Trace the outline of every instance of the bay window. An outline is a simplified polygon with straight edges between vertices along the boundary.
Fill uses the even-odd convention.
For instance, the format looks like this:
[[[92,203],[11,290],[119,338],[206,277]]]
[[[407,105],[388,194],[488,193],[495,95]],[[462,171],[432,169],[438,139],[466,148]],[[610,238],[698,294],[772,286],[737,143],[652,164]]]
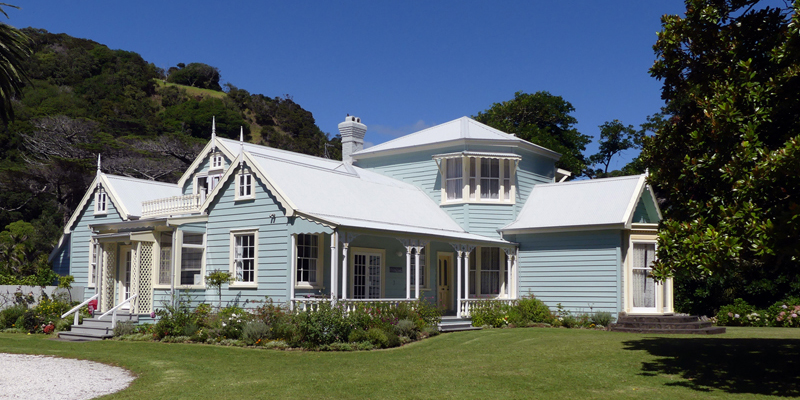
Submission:
[[[442,170],[442,203],[459,203],[465,201],[473,203],[485,202],[490,203],[508,203],[513,204],[515,200],[514,174],[516,173],[516,163],[521,157],[512,154],[500,156],[490,155],[486,153],[465,152],[461,153],[433,156]]]

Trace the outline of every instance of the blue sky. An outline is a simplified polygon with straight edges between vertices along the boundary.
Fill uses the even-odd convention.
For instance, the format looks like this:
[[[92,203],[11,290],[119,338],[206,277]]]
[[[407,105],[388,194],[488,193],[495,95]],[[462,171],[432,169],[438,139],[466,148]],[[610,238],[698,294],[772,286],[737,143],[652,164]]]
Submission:
[[[676,0],[640,1],[436,1],[416,2],[244,1],[216,2],[196,0],[191,2],[40,1],[16,0],[21,10],[7,9],[10,24],[19,27],[31,26],[96,41],[112,48],[134,51],[163,69],[178,63],[202,62],[220,68],[222,79],[248,91],[273,97],[288,94],[303,107],[312,112],[320,129],[333,135],[346,114],[359,116],[368,127],[366,141],[375,144],[430,126],[479,113],[497,102],[512,99],[516,90],[531,93],[543,90],[563,97],[574,105],[579,131],[592,136],[599,136],[598,125],[613,119],[637,126],[661,107],[660,84],[647,73],[655,58],[652,48],[663,14],[683,14],[684,3]],[[612,168],[618,168],[637,154],[629,150]],[[595,142],[585,151],[588,156],[597,151]]]

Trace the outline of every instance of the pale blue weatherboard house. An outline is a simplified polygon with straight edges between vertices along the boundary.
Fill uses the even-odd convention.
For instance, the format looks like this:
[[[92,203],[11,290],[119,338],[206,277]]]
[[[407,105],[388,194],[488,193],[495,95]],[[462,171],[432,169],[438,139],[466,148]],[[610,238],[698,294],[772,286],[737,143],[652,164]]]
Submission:
[[[532,293],[553,308],[559,303],[569,310],[662,314],[672,312],[671,282],[657,284],[649,277],[660,211],[644,176],[563,182],[570,174],[555,167],[559,154],[464,117],[363,150],[366,126],[351,115],[338,126],[342,135],[344,161],[334,161],[216,137],[212,124],[212,138],[176,185],[107,175],[100,169],[50,257],[57,272],[73,275],[89,296],[99,293],[100,310],[108,310],[136,295],[125,307],[147,320],[149,313],[179,293],[189,293],[194,301],[217,302],[217,293],[206,286],[203,277],[215,270],[231,271],[236,281],[222,288],[223,302],[246,304],[266,297],[302,310],[324,300],[352,305],[364,301],[404,302],[422,298],[436,303],[448,313],[466,317],[477,300],[509,301]]]

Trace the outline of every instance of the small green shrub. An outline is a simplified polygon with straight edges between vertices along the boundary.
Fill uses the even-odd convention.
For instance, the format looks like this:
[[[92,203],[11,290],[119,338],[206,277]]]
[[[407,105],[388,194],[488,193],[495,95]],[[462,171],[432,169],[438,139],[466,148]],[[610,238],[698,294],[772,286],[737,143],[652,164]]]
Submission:
[[[30,333],[34,333],[41,329],[41,325],[43,324],[44,320],[33,310],[26,310],[22,317],[20,317],[22,320],[22,328]]]
[[[243,330],[242,336],[242,340],[248,345],[252,346],[253,345],[260,344],[263,340],[267,338],[269,333],[269,328],[265,322],[259,321],[251,321],[246,324]]]
[[[165,343],[187,343],[191,342],[191,338],[187,336],[167,336],[161,339],[161,341]]]
[[[592,316],[592,322],[597,326],[608,327],[614,320],[614,318],[610,312],[601,311],[599,312],[595,312]]]
[[[574,316],[570,314],[561,317],[561,325],[567,328],[574,328],[579,326],[579,322],[577,318]]]
[[[113,332],[114,337],[118,337],[133,334],[135,330],[135,324],[131,321],[118,321],[115,326]]]
[[[438,328],[438,326],[427,326],[420,332],[420,337],[423,338],[431,337],[439,335],[441,333]]]
[[[527,326],[531,323],[551,323],[555,318],[549,308],[545,303],[531,295],[527,295],[516,302],[508,311],[508,323],[517,326]]]
[[[357,349],[361,351],[365,351],[372,350],[376,348],[375,345],[368,341],[363,341],[365,342],[361,342],[357,343]]]
[[[16,322],[25,312],[27,308],[23,305],[16,305],[3,309],[0,313],[0,329],[5,328],[10,328],[15,327]]]
[[[388,331],[384,330],[387,340],[386,344],[387,343],[386,347],[391,348],[400,346],[401,342],[399,336],[392,330],[393,331]]]
[[[243,341],[234,339],[222,339],[218,344],[224,346],[243,347],[247,346],[246,345]]]
[[[271,349],[278,349],[282,350],[287,349],[290,347],[285,341],[279,340],[274,340],[272,341],[266,342],[263,346],[264,348]]]
[[[379,328],[372,328],[367,331],[367,337],[368,341],[378,348],[385,348],[389,347],[389,339],[386,333],[383,329]]]
[[[357,330],[352,330],[349,336],[348,337],[348,342],[355,343],[367,341],[369,341],[369,338],[366,331],[362,329],[355,329]]]
[[[144,333],[131,333],[133,334],[124,335],[117,337],[117,340],[124,341],[151,341],[152,339],[152,335]]]
[[[407,319],[403,319],[398,321],[394,328],[395,328],[395,333],[399,336],[403,336],[411,339],[415,339],[419,330],[418,326],[412,321]]]
[[[72,319],[59,319],[55,324],[55,330],[56,332],[69,331],[71,330],[71,325],[73,321]]]

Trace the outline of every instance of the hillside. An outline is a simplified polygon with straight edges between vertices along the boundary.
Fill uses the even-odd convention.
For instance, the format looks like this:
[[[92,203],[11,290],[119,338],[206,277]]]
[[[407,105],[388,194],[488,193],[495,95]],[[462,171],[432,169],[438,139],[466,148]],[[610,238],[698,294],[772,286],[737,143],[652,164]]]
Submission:
[[[252,93],[229,84],[219,86],[220,73],[216,68],[199,63],[181,64],[164,71],[143,59],[138,53],[122,50],[113,50],[97,42],[31,28],[22,30],[31,38],[33,54],[27,65],[31,80],[24,89],[22,98],[14,103],[16,120],[0,128],[0,231],[13,221],[31,223],[37,237],[25,239],[33,244],[24,257],[32,260],[49,250],[94,176],[97,153],[102,154],[104,172],[145,179],[175,182],[209,138],[212,117],[216,118],[218,136],[238,138],[241,125],[249,142],[320,156],[324,154],[325,144],[334,144],[333,157],[340,157],[340,140],[323,133],[316,124],[312,114],[287,96],[273,97]],[[212,73],[204,79],[190,79],[199,70]],[[0,239],[0,258],[5,247]],[[187,78],[194,86],[183,84]]]

